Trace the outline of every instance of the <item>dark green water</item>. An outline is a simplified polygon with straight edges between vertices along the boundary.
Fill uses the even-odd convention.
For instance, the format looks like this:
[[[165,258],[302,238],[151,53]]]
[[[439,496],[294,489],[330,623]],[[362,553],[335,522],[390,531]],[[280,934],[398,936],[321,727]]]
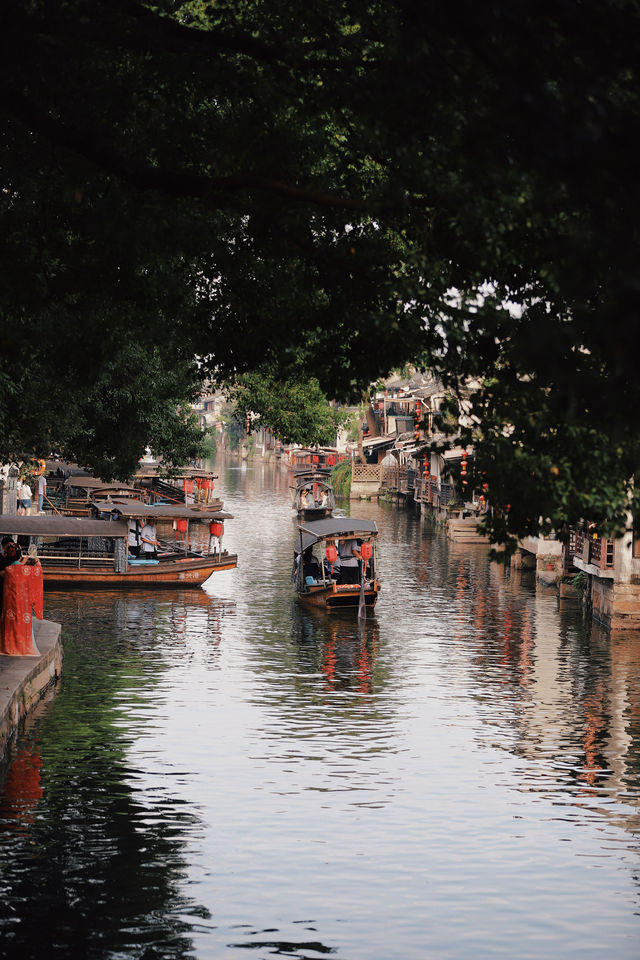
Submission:
[[[203,590],[45,595],[45,616],[63,622],[64,670],[58,689],[30,718],[0,776],[0,958],[321,958],[364,960],[517,957],[637,960],[640,955],[640,634],[612,637],[584,625],[575,606],[558,609],[554,593],[487,563],[482,548],[450,544],[411,511],[368,503],[351,507],[354,514],[378,519],[383,590],[374,616],[360,629],[352,616],[330,617],[303,612],[293,601],[290,576],[294,525],[286,471],[221,466],[218,489],[236,519],[227,523],[226,545],[240,554],[238,570],[214,576]]]

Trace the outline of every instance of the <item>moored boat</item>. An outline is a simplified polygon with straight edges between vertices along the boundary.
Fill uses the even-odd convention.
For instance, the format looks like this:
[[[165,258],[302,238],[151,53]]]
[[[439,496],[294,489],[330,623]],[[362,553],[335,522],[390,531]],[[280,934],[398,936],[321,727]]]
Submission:
[[[362,611],[375,605],[381,587],[377,574],[376,540],[378,531],[375,521],[343,517],[301,523],[299,527],[294,549],[294,569],[292,575],[298,600],[305,605],[325,608],[329,611],[353,608]]]
[[[43,570],[45,590],[48,586],[134,587],[198,587],[216,572],[237,567],[237,555],[227,553],[218,539],[219,549],[207,553],[190,550],[187,538],[183,543],[163,544],[155,559],[136,558],[130,555],[128,548],[129,524],[123,514],[113,519],[49,516],[0,516],[0,534],[13,536],[25,549],[34,545]],[[219,515],[210,522],[221,525],[223,519],[231,518],[230,514]],[[157,519],[157,510],[152,515]]]

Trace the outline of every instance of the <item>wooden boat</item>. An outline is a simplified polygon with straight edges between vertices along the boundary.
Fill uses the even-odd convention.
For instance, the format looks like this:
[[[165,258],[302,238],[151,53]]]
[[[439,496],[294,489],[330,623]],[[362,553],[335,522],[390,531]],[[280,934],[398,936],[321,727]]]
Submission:
[[[50,498],[49,503],[54,512],[66,516],[87,517],[91,515],[90,505],[92,500],[106,498],[139,497],[139,491],[131,485],[114,481],[107,483],[98,478],[88,475],[74,475],[63,481],[60,490],[61,495],[56,501]]]
[[[296,471],[294,475],[294,493],[293,506],[300,520],[311,521],[323,519],[331,516],[335,505],[335,497],[330,481],[331,471],[315,468]]]
[[[164,474],[161,464],[142,461],[133,479],[134,486],[138,487],[138,496],[145,501],[199,506],[205,509],[222,509],[222,503],[214,493],[215,481],[219,475],[201,468],[189,467],[179,468],[174,471],[175,475],[170,479]]]
[[[189,506],[201,510],[221,510],[223,502],[213,494],[215,474],[204,475],[204,471],[192,470],[172,483],[146,470],[138,473],[131,484],[114,481],[106,482],[97,477],[84,473],[75,473],[61,482],[59,497],[49,499],[49,504],[54,511],[69,516],[87,516],[91,515],[90,504],[91,500],[133,498],[150,504],[159,503],[164,505]]]
[[[294,547],[294,570],[292,575],[298,600],[308,606],[321,607],[329,611],[342,610],[350,608],[371,608],[375,605],[380,587],[376,572],[376,554],[375,543],[378,531],[375,521],[341,517],[308,522],[299,525],[297,538]],[[338,546],[340,541],[356,539],[363,555],[359,567],[360,582],[356,583],[342,583],[338,567]]]
[[[128,552],[128,520],[125,509],[113,513],[111,519],[50,516],[0,516],[0,535],[12,535],[25,549],[34,545],[42,566],[45,586],[75,586],[103,588],[144,586],[148,588],[165,587],[198,587],[215,572],[236,568],[237,556],[222,549],[221,541],[217,552],[199,553],[189,549],[188,538],[181,544],[168,545],[158,552],[158,560],[135,559]],[[211,521],[220,524],[232,515],[216,511],[211,513]],[[159,519],[159,511],[142,504],[146,515]]]

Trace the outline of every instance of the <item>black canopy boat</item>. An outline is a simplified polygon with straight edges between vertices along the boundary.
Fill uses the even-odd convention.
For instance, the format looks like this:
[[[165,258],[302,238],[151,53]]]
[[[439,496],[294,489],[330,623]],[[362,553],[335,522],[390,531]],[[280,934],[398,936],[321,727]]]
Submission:
[[[331,469],[315,468],[296,471],[294,475],[294,491],[293,507],[297,512],[299,519],[305,521],[314,521],[330,517],[335,506],[335,498],[331,482]]]
[[[372,520],[340,517],[301,523],[299,527],[294,548],[294,567],[292,576],[298,599],[303,604],[333,610],[349,608],[371,608],[375,605],[380,588],[376,570],[377,561],[376,552],[377,524]],[[340,555],[350,551],[351,544],[355,544],[357,567],[350,566],[351,574],[347,579]],[[358,579],[354,582],[344,582],[348,579],[354,580],[354,572]]]

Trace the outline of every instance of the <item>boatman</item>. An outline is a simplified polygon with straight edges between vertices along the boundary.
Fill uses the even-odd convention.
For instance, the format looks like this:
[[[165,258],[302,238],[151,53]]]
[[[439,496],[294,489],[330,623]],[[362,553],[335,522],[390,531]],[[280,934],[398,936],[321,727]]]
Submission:
[[[140,522],[134,518],[130,518],[128,525],[128,549],[130,554],[135,557],[139,557],[140,552],[141,532]]]
[[[147,518],[140,534],[140,538],[142,545],[143,557],[147,560],[158,560],[157,549],[159,545],[156,535],[156,529],[155,524],[152,518]]]
[[[340,582],[344,584],[356,584],[360,582],[359,571],[359,562],[361,558],[359,547],[359,541],[355,539],[345,539],[339,541],[338,548],[338,554],[340,561]]]

